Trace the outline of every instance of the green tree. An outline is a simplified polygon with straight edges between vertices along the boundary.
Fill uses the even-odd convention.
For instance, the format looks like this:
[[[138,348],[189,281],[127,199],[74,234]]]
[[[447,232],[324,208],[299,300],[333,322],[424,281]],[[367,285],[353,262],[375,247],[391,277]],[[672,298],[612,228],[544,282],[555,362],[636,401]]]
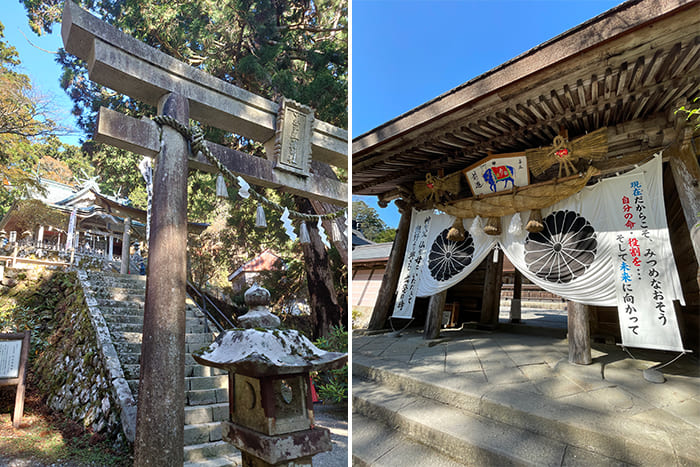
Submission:
[[[16,49],[4,41],[4,26],[0,22],[0,185],[4,188],[0,194],[0,214],[4,214],[13,202],[26,196],[31,189],[36,190],[40,188],[33,173],[39,156],[34,145],[43,138],[53,133],[57,128],[50,116],[50,110],[47,100],[35,91],[28,76],[17,71],[18,67],[21,63]]]
[[[347,0],[230,0],[219,2],[207,0],[178,1],[142,0],[78,0],[79,4],[133,37],[220,79],[272,100],[285,96],[315,108],[315,117],[340,127],[347,128],[348,47]],[[216,223],[225,222],[226,229],[204,237],[205,242],[197,246],[190,244],[191,253],[200,249],[201,255],[190,255],[192,267],[197,260],[212,266],[227,264],[233,269],[261,252],[262,245],[271,246],[291,264],[301,260],[301,249],[290,245],[274,216],[268,212],[268,233],[258,233],[252,227],[256,206],[249,201],[241,203],[237,201],[228,213],[214,211],[214,177],[205,173],[189,176],[189,219]],[[62,85],[73,101],[79,126],[91,137],[97,109],[104,106],[132,116],[155,115],[155,109],[99,86],[88,79],[86,63],[60,50],[57,60],[63,67]],[[137,205],[139,177],[133,160],[123,163],[115,159],[130,159],[126,154],[115,154],[113,149],[99,148],[94,151],[86,148],[106,189],[121,190]],[[51,30],[60,19],[62,2],[55,0],[23,0],[32,28],[39,33]],[[217,129],[204,127],[205,139],[263,157],[262,142],[254,142]],[[280,196],[283,205],[294,208],[293,196]],[[229,257],[221,259],[213,258],[214,251]]]
[[[363,201],[352,201],[352,218],[358,229],[368,240],[378,243],[392,241],[395,235],[395,229],[390,229],[380,217],[375,209],[369,206]]]

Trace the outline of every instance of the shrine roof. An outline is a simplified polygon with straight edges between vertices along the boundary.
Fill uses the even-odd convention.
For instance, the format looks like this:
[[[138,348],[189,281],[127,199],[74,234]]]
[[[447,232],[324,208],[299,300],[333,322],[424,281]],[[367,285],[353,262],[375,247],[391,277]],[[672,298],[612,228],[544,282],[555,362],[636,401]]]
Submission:
[[[611,161],[623,154],[661,147],[669,143],[669,134],[661,134],[678,104],[690,101],[700,94],[700,3],[686,0],[630,0],[405,113],[354,139],[352,147],[353,194],[378,195],[386,201],[401,196],[402,190],[432,171],[456,172],[479,161],[489,154],[510,153],[552,144],[553,138],[564,128],[572,138],[603,127],[608,127],[609,155]]]
[[[387,261],[390,255],[393,244],[393,242],[388,242],[386,243],[380,243],[361,245],[358,246],[353,249],[352,258],[352,263]]]

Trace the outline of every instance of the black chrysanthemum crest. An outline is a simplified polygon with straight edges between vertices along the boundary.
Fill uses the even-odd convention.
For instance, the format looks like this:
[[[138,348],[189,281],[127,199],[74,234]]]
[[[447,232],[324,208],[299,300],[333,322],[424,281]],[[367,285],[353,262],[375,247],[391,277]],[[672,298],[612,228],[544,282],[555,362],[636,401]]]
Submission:
[[[428,258],[428,264],[430,272],[433,278],[439,281],[444,281],[448,280],[460,272],[471,263],[474,251],[474,242],[470,232],[465,232],[465,239],[458,242],[448,240],[447,236],[449,229],[445,229],[441,233],[434,241]]]
[[[553,212],[543,220],[544,228],[541,232],[529,234],[525,242],[525,261],[529,270],[541,278],[554,283],[567,283],[583,275],[595,259],[597,243],[595,230],[586,219],[575,212],[566,210]]]

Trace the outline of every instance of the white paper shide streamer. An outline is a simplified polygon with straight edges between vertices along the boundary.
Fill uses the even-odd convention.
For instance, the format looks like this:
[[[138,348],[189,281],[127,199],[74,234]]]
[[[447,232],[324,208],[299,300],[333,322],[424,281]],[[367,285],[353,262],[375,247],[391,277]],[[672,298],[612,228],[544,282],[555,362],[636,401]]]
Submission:
[[[322,242],[326,247],[330,248],[330,243],[328,239],[322,224],[322,221],[319,217],[317,224],[318,233],[320,238]]]
[[[293,242],[298,238],[294,231],[294,227],[289,216],[289,212],[288,208],[285,208],[283,213],[280,218],[283,223],[284,228],[287,235]]]
[[[307,225],[306,226],[306,222],[302,222],[300,225],[300,233],[299,237],[300,239],[300,243],[305,244],[309,244],[310,242],[310,238]]]
[[[242,177],[238,176],[237,179],[238,182],[240,187],[238,193],[241,198],[248,199],[250,196],[250,191],[249,193],[250,186]],[[288,210],[287,213],[288,215]]]
[[[225,180],[223,174],[219,173],[216,180],[216,196],[220,198],[229,198],[228,192]]]
[[[266,218],[263,206],[260,204],[258,204],[256,212],[256,220],[255,227],[260,228],[265,228],[267,227]]]

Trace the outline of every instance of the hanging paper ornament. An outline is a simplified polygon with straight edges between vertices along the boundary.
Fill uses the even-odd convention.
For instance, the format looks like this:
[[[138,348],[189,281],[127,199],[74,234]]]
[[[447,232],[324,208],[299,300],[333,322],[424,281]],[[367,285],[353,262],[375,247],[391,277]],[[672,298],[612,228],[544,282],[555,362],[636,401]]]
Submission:
[[[512,235],[518,235],[522,233],[522,222],[521,217],[519,212],[513,215],[510,223],[508,229],[508,233]]]
[[[322,221],[320,217],[318,220],[317,227],[319,236],[322,242],[326,247],[330,248],[330,244],[324,229],[322,225]]]
[[[256,214],[256,220],[255,227],[260,228],[265,228],[267,227],[266,218],[263,206],[260,204],[258,204]]]
[[[250,186],[242,177],[238,176],[237,179],[240,187],[238,193],[242,198],[246,199],[250,197],[250,193],[249,192]]]
[[[469,231],[474,237],[478,236],[480,232],[482,232],[481,220],[480,216],[477,215],[474,219],[471,226],[470,225]]]
[[[289,216],[289,212],[288,208],[285,208],[283,213],[280,218],[283,223],[284,228],[286,233],[290,240],[294,241],[298,238],[294,231],[294,227]]]
[[[306,226],[306,222],[302,222],[300,225],[300,233],[299,237],[300,239],[300,243],[305,244],[309,244],[310,242],[310,238],[307,225]]]
[[[216,196],[222,198],[229,198],[227,187],[224,179],[223,174],[219,173],[217,177],[216,184]]]
[[[344,239],[343,238],[341,231],[339,227],[335,221],[331,221],[331,223],[332,233],[331,231],[332,236],[331,238],[335,241],[340,242]]]

